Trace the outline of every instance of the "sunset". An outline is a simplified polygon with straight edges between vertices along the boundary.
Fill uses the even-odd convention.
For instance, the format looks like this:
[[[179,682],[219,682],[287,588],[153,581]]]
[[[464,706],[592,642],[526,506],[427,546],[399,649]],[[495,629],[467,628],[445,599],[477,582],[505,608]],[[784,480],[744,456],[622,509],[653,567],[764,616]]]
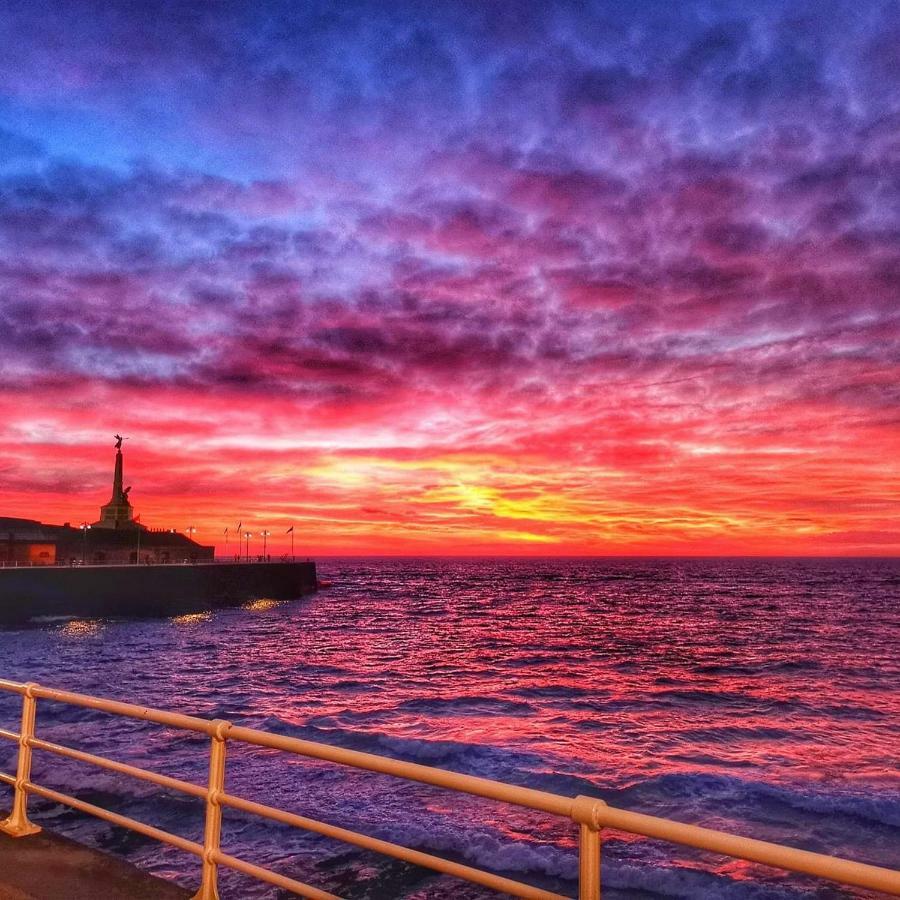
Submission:
[[[96,506],[109,478],[102,446],[115,430],[128,435],[135,504],[146,521],[182,528],[193,522],[210,544],[241,519],[281,532],[295,522],[309,553],[897,555],[900,550],[900,355],[896,183],[896,20],[887,4],[852,12],[842,5],[633,5],[614,17],[561,4],[531,11],[448,4],[422,19],[352,4],[255,16],[234,3],[159,16],[150,2],[77,18],[62,36],[36,6],[18,4],[4,16],[0,148],[0,366],[0,497],[8,514],[74,521]]]
[[[396,0],[8,0],[0,23],[0,900],[851,900],[900,895],[900,6],[887,0]]]

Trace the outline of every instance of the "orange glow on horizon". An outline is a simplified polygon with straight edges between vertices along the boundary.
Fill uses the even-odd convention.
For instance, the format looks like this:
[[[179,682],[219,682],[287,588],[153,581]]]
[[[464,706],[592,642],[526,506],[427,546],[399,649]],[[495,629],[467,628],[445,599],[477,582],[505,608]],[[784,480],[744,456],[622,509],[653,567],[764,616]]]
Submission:
[[[774,430],[783,413],[757,406],[751,416],[731,408],[705,417],[633,407],[629,415],[609,408],[593,418],[582,412],[536,407],[529,421],[498,408],[458,417],[454,430],[417,424],[390,411],[346,421],[339,413],[330,419],[280,401],[241,408],[233,397],[206,398],[170,391],[161,399],[104,389],[91,399],[89,416],[46,400],[33,402],[27,412],[4,400],[2,513],[56,522],[90,519],[108,498],[113,466],[112,434],[118,430],[132,437],[125,445],[125,479],[142,522],[151,527],[197,528],[196,539],[225,552],[225,528],[229,528],[229,553],[236,551],[236,524],[254,533],[250,552],[261,552],[259,531],[270,529],[269,551],[276,555],[290,550],[289,525],[294,524],[297,554],[712,555],[894,555],[900,553],[894,510],[900,491],[900,439],[892,427],[864,423],[840,427],[837,411],[825,405],[793,410],[794,426]],[[377,440],[365,446],[366,427]]]

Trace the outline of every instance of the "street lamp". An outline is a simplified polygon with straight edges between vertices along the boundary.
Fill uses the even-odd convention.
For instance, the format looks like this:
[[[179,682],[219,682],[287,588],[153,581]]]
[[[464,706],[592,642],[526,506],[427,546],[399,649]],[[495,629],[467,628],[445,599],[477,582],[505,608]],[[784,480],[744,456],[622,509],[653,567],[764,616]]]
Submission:
[[[246,542],[246,560],[248,563],[250,558],[249,555],[249,540],[252,536],[252,532],[244,532],[243,536]]]
[[[263,537],[264,546],[263,551],[263,562],[267,561],[267,538],[272,532],[265,530],[260,533]]]
[[[193,536],[197,530],[193,525],[187,527],[186,532],[189,540],[193,542]],[[192,553],[192,559],[195,559],[195,557]]]
[[[88,530],[90,530],[92,526],[86,522],[82,522],[80,526],[80,530],[82,530],[83,538],[82,565],[86,565],[86,546],[87,534]]]

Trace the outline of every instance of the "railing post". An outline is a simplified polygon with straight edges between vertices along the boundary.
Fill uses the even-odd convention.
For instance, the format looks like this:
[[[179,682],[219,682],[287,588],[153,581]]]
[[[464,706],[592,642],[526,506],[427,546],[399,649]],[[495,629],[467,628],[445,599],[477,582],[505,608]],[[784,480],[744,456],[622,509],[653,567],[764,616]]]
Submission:
[[[220,847],[222,814],[220,798],[224,790],[227,734],[232,725],[229,721],[215,720],[216,727],[211,737],[209,767],[209,771],[204,834],[204,846],[201,887],[190,900],[219,900],[217,884],[217,875],[218,867],[214,857]]]
[[[571,817],[579,826],[579,900],[601,900],[601,880],[600,876],[601,860],[601,812],[605,806],[604,800],[579,795],[573,802]]]
[[[28,820],[27,813],[27,797],[26,784],[30,781],[32,749],[29,742],[34,736],[36,713],[36,699],[33,689],[38,686],[33,683],[26,683],[23,699],[16,778],[12,808],[9,817],[0,823],[0,831],[12,837],[24,837],[38,832],[42,829]]]
[[[599,830],[593,828],[589,825],[581,824],[579,839],[579,900],[599,900],[601,895],[600,866],[601,836]]]

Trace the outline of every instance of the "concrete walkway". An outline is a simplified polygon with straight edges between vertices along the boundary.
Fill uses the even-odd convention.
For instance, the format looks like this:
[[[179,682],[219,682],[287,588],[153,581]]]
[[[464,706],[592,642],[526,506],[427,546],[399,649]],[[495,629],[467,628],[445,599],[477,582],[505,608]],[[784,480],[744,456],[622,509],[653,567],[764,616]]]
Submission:
[[[185,900],[191,896],[191,892],[147,873],[111,855],[85,847],[68,839],[45,830],[35,835],[16,839],[0,834],[0,900]]]

